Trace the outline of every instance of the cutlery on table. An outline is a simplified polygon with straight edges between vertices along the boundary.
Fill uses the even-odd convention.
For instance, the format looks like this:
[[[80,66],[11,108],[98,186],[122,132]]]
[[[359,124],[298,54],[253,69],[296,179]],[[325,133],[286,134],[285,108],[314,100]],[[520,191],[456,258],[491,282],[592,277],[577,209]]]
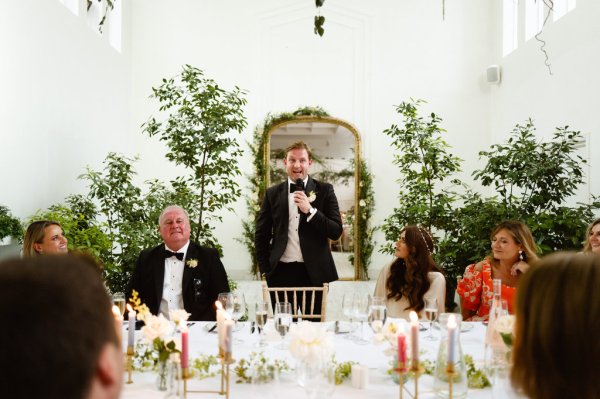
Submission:
[[[253,321],[251,322],[251,326],[250,330],[251,334],[254,333],[255,329],[255,321]]]

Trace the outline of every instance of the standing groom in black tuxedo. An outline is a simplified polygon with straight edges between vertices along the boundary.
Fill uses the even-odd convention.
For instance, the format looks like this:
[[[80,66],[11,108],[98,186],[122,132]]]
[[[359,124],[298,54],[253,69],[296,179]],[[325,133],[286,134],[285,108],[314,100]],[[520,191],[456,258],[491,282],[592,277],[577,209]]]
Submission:
[[[288,178],[285,182],[271,187],[267,189],[256,223],[255,244],[258,263],[261,274],[266,278],[269,286],[278,287],[322,286],[323,282],[329,282],[339,279],[330,249],[329,240],[336,240],[342,235],[342,223],[337,200],[332,185],[314,180],[308,174],[312,161],[310,148],[304,142],[297,142],[287,148],[284,163]],[[320,309],[320,299],[314,309]]]
[[[203,247],[190,240],[190,227],[189,218],[185,210],[178,206],[169,206],[163,210],[159,218],[159,231],[165,243],[156,247],[143,250],[139,257],[127,291],[130,299],[133,290],[137,291],[142,302],[146,304],[153,315],[163,314],[168,319],[170,310],[184,309],[191,314],[190,320],[216,320],[214,304],[220,292],[229,292],[227,276],[216,249]]]

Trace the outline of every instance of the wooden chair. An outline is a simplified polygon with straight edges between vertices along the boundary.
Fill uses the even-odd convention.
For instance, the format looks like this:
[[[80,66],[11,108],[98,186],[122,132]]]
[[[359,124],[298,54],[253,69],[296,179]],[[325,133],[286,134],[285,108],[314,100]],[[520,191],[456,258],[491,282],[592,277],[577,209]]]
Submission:
[[[294,319],[300,317],[305,320],[325,322],[326,313],[328,288],[328,283],[324,283],[322,287],[268,287],[267,282],[263,280],[262,285],[263,301],[271,303],[271,293],[275,298],[275,302],[289,302],[292,306],[292,315]],[[322,299],[320,309],[315,309],[315,296],[317,292],[322,292]],[[297,313],[299,308],[301,312],[301,315]]]

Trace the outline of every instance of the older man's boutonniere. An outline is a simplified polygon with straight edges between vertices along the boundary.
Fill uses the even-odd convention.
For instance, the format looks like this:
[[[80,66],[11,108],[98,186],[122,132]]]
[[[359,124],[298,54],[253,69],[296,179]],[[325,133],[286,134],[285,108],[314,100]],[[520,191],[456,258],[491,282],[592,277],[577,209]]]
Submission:
[[[316,198],[316,193],[313,191],[311,191],[308,196],[308,200],[311,204]]]
[[[190,267],[190,268],[194,268],[198,266],[198,260],[196,259],[189,259],[186,261],[186,265]]]

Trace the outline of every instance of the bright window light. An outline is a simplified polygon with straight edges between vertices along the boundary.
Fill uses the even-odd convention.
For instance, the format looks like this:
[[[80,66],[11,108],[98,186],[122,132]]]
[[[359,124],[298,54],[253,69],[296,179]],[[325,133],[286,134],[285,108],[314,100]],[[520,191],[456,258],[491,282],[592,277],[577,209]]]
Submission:
[[[576,0],[553,0],[553,17],[554,21],[556,21],[571,11],[576,7]]]
[[[77,16],[79,15],[79,0],[59,0],[59,2],[63,4],[67,9]]]
[[[542,29],[544,20],[544,10],[545,12],[544,2],[541,0],[535,1],[526,1],[525,4],[525,40],[529,40],[539,33]]]
[[[517,48],[518,42],[518,4],[517,0],[503,0],[503,57],[509,54]]]

